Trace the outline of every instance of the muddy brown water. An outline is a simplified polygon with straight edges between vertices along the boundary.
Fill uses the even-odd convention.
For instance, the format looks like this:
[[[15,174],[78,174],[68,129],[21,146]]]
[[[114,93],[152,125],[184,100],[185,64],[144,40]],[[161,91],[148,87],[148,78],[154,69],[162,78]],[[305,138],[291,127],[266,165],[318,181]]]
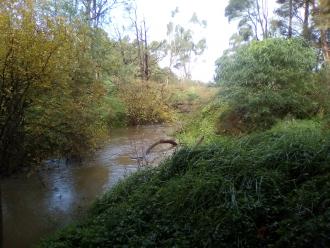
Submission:
[[[67,164],[59,160],[48,161],[43,170],[30,176],[20,175],[3,180],[2,187],[4,238],[4,248],[10,248],[33,247],[43,238],[85,214],[87,209],[97,198],[123,178],[138,169],[142,163],[133,158],[142,155],[148,146],[160,139],[169,137],[174,131],[173,127],[157,125],[151,126],[131,127],[112,130],[108,143],[90,159],[78,164]],[[165,144],[157,146],[147,158],[150,164],[156,164],[162,159],[170,154],[174,150],[163,151],[170,146]]]

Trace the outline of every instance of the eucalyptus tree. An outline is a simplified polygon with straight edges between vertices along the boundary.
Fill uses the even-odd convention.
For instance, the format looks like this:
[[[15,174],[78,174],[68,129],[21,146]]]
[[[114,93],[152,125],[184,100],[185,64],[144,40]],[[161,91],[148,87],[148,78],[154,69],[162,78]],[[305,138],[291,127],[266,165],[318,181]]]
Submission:
[[[241,33],[245,40],[249,39],[253,39],[257,40],[264,39],[269,37],[269,6],[268,0],[230,0],[225,10],[225,15],[229,21],[239,20],[238,27],[238,32]]]
[[[168,56],[169,62],[169,66],[170,70],[175,69],[179,70],[183,73],[183,77],[187,78],[191,78],[191,62],[199,56],[202,55],[206,48],[206,39],[202,38],[197,41],[196,40],[193,28],[206,28],[207,24],[206,20],[199,20],[195,12],[188,23],[193,27],[187,28],[179,24],[175,24],[173,21],[174,18],[179,11],[177,7],[172,13],[172,21],[167,24],[167,29],[166,52]]]
[[[329,1],[323,0],[319,0],[319,1],[315,6],[314,17],[317,23],[320,30],[320,39],[325,61],[329,62],[330,60],[330,5]]]
[[[307,40],[316,40],[318,36],[315,27],[312,17],[312,14],[314,10],[314,0],[276,0],[279,5],[275,12],[277,17],[273,23],[275,27],[279,30],[280,34],[286,36],[290,38],[294,36],[303,36]]]

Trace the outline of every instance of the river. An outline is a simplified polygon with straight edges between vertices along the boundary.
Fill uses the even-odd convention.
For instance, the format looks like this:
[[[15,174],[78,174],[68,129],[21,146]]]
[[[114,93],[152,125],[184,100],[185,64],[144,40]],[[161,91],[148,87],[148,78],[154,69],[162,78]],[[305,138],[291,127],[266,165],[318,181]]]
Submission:
[[[49,161],[39,173],[34,173],[29,176],[22,174],[3,180],[2,187],[4,238],[4,248],[20,248],[33,247],[41,239],[82,216],[94,200],[124,177],[137,170],[142,164],[134,158],[142,155],[149,146],[160,139],[169,137],[174,129],[168,126],[153,125],[147,126],[122,128],[112,130],[110,139],[105,146],[99,150],[89,159],[77,164],[73,163],[69,164],[55,160]],[[156,164],[160,159],[169,155],[171,151],[165,152],[167,145],[158,145],[148,158],[149,163]]]

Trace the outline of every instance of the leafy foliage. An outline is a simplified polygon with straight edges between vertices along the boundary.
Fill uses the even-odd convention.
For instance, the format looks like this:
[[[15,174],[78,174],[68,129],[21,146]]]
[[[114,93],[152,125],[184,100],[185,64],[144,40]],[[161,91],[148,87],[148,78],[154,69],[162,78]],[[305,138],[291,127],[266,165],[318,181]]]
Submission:
[[[172,21],[167,24],[167,34],[168,38],[166,41],[166,51],[169,55],[169,67],[172,71],[174,68],[182,72],[183,78],[187,79],[191,79],[191,71],[190,67],[191,61],[204,52],[206,48],[206,40],[203,38],[197,41],[195,41],[194,33],[192,29],[183,26],[179,24],[174,24]],[[194,13],[189,23],[196,27],[197,26],[205,28],[207,24],[205,20],[200,21],[195,13]],[[179,11],[177,7],[172,13],[172,20]]]
[[[268,128],[275,123],[277,119],[282,119],[289,116],[297,118],[307,118],[316,114],[319,107],[319,102],[314,98],[319,89],[313,78],[313,71],[316,65],[316,55],[314,49],[310,47],[306,42],[300,39],[268,39],[260,42],[255,42],[240,48],[235,53],[226,54],[217,61],[216,79],[219,84],[223,86],[221,93],[222,99],[228,106],[228,110],[223,113],[220,117],[218,128],[220,132],[230,132],[237,133]]]
[[[96,139],[102,131],[102,122],[95,113],[103,96],[104,87],[95,75],[96,66],[92,57],[91,47],[90,29],[78,21],[68,26],[64,19],[50,17],[42,12],[37,12],[33,1],[18,2],[14,1],[8,1],[1,4],[0,19],[1,38],[0,59],[1,73],[0,94],[0,150],[1,172],[9,172],[24,164],[37,163],[50,156],[66,155],[75,154],[95,146]]]
[[[123,102],[126,108],[126,111],[129,124],[134,125],[139,125],[149,123],[160,123],[165,122],[171,120],[172,111],[167,104],[165,96],[168,94],[164,85],[151,82],[136,81],[136,82],[120,86],[120,90],[119,95]]]
[[[268,15],[268,6],[267,1],[259,0],[230,0],[225,10],[225,15],[229,21],[235,20],[239,20],[238,25],[238,34],[244,41],[248,41],[251,39],[259,40],[260,33],[263,38],[268,38],[269,36],[268,24],[269,20]]]

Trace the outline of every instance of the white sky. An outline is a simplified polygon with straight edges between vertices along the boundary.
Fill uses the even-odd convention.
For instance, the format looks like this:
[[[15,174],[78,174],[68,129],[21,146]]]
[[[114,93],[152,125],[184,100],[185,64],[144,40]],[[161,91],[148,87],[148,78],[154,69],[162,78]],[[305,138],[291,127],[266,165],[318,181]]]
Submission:
[[[213,81],[213,77],[215,68],[215,60],[221,56],[223,51],[229,47],[229,39],[232,34],[236,32],[236,24],[229,24],[227,19],[224,15],[224,10],[227,5],[228,0],[151,0],[135,0],[140,18],[145,18],[148,30],[149,41],[157,40],[157,42],[166,38],[167,25],[171,19],[171,12],[177,7],[180,9],[174,24],[180,24],[185,27],[195,11],[200,21],[201,20],[207,20],[207,27],[203,31],[199,30],[195,30],[196,41],[202,38],[206,38],[207,47],[204,53],[196,62],[191,64],[192,78],[196,80],[200,80],[206,82]],[[113,13],[113,22],[116,23],[123,21],[122,19],[123,13]]]

